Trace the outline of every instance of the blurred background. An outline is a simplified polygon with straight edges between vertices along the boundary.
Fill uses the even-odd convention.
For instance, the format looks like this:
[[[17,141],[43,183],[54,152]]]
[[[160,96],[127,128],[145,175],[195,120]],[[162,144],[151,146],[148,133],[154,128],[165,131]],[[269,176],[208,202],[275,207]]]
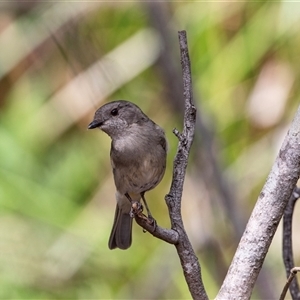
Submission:
[[[300,4],[286,1],[270,2],[127,2],[36,2],[0,2],[0,289],[0,299],[190,299],[175,248],[153,237],[134,224],[133,243],[129,251],[109,250],[107,244],[115,209],[115,189],[109,161],[110,138],[98,130],[86,131],[96,109],[106,102],[118,99],[127,99],[139,105],[146,114],[165,129],[169,144],[167,173],[160,185],[147,196],[150,208],[159,225],[168,228],[170,224],[164,197],[169,191],[172,173],[172,162],[176,152],[177,140],[172,133],[173,128],[182,129],[183,104],[181,71],[177,30],[187,30],[193,77],[194,99],[198,109],[197,129],[186,178],[182,205],[185,225],[201,264],[204,283],[210,299],[215,297],[225,276],[243,230],[299,103],[300,24]],[[280,224],[253,293],[252,299],[278,299],[285,281],[285,273],[281,257],[281,228]],[[294,233],[294,249],[296,264],[300,262],[300,238]],[[300,213],[297,206],[295,220]]]

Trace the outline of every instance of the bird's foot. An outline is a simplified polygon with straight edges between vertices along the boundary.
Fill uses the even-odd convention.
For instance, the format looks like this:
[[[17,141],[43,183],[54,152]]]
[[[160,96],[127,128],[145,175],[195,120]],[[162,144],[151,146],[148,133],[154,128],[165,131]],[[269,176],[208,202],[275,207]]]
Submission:
[[[141,203],[137,201],[133,201],[132,204],[130,212],[130,217],[133,218],[136,216],[144,215],[142,214],[143,208],[143,207]]]
[[[151,214],[147,214],[149,215],[147,216],[142,213],[143,211],[143,207],[141,203],[137,201],[133,201],[132,204],[130,212],[130,217],[133,218],[137,217],[142,219],[148,223],[152,227],[150,232],[154,232],[156,228],[157,224],[156,220],[153,218]],[[145,230],[144,228],[144,232],[146,232]]]

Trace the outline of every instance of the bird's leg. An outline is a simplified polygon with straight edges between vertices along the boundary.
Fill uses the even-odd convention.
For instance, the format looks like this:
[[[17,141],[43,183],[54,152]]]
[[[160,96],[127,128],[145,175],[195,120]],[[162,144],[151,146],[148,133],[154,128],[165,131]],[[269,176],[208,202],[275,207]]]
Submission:
[[[125,193],[126,198],[130,201],[131,205],[131,209],[129,214],[131,218],[134,218],[136,214],[137,215],[141,214],[143,210],[143,208],[142,204],[138,201],[133,201],[128,193]]]
[[[156,220],[153,218],[149,208],[146,201],[145,196],[144,197],[145,192],[142,192],[141,195],[141,197],[146,208],[148,216],[148,223],[150,220],[150,224],[153,224],[155,229],[156,225]]]
[[[128,193],[125,193],[126,198],[130,201],[131,204],[133,201]]]
[[[147,211],[148,217],[148,218],[152,218],[152,216],[146,201],[145,196],[144,197],[145,192],[143,192],[140,194],[142,199]]]

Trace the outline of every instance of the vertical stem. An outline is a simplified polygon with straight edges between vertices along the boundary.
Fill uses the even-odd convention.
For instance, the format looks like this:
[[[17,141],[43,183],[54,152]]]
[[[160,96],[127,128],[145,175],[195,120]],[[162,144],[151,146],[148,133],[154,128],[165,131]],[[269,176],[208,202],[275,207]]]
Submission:
[[[300,196],[300,189],[296,187],[293,192],[291,196],[288,204],[284,212],[283,219],[283,232],[282,251],[283,259],[286,271],[287,278],[289,278],[291,271],[294,267],[293,251],[292,246],[292,222],[294,209],[296,202]],[[299,286],[298,282],[297,277],[293,276],[290,283],[286,286],[290,288],[289,289],[293,300],[300,299],[300,295]]]
[[[208,299],[204,287],[201,276],[201,267],[186,233],[184,227],[181,214],[181,203],[183,187],[187,164],[190,150],[194,136],[196,116],[196,109],[193,103],[192,96],[192,86],[190,62],[188,50],[186,31],[179,31],[179,39],[181,58],[181,62],[183,74],[184,98],[185,105],[184,126],[182,134],[175,130],[174,133],[179,139],[179,143],[176,155],[174,161],[174,165],[173,178],[169,194],[166,197],[166,201],[169,208],[172,229],[179,233],[179,238],[178,242],[175,246],[180,259],[186,281],[193,299],[205,300]]]

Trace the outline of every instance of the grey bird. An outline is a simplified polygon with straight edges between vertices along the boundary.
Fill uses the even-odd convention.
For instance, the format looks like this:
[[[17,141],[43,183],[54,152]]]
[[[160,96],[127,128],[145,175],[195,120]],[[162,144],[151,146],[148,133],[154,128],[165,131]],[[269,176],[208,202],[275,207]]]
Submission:
[[[166,165],[166,161],[167,143],[163,129],[156,124],[144,114],[138,106],[128,101],[120,100],[105,104],[96,111],[93,121],[89,124],[88,129],[99,128],[112,138],[110,156],[116,190],[116,207],[114,221],[108,244],[110,249],[120,248],[125,250],[131,246],[132,238],[132,220],[134,216],[132,213],[132,203],[140,203],[141,197],[148,212],[148,217],[152,218],[144,196],[145,192],[150,190],[157,186],[164,176]]]

